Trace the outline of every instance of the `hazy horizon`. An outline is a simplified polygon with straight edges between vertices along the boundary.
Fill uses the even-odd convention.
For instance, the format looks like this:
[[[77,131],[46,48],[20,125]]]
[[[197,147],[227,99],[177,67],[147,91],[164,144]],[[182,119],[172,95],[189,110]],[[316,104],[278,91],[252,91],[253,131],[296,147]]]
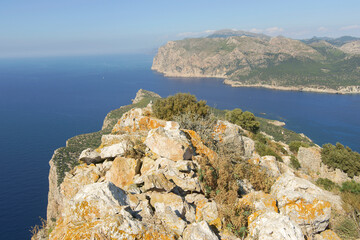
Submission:
[[[139,53],[150,53],[168,41],[209,35],[215,30],[228,29],[234,29],[266,34],[270,36],[276,36],[280,35],[296,39],[305,39],[315,37],[334,37],[349,36],[360,37],[360,21],[358,15],[360,1],[350,0],[345,2],[320,0],[315,2],[309,0],[285,2],[280,0],[270,1],[260,0],[251,2],[234,0],[209,2],[204,0],[175,2],[162,0],[153,2],[142,0],[134,2],[87,0],[66,0],[59,2],[40,0],[27,1],[23,0],[14,1],[4,0],[0,3],[0,58],[88,55]]]

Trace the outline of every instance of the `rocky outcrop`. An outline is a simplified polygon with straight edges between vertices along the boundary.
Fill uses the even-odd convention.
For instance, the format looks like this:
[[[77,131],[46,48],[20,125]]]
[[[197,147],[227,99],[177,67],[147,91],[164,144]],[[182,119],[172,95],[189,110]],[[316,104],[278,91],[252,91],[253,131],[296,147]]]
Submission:
[[[328,225],[331,214],[331,209],[341,212],[343,211],[342,206],[342,201],[340,197],[319,188],[307,180],[292,175],[287,174],[280,176],[271,189],[271,193],[277,200],[280,213],[288,216],[301,227],[304,234],[311,236],[316,233],[324,231]]]
[[[161,96],[156,93],[142,89],[139,89],[136,95],[135,99],[132,100],[133,105],[134,104],[138,103],[146,97],[157,98],[161,98]]]
[[[152,117],[151,105],[143,109],[133,109],[125,113],[117,122],[112,133],[103,135],[100,146],[95,149],[84,149],[79,158],[82,163],[66,173],[63,182],[57,187],[56,168],[52,162],[49,178],[50,183],[48,219],[54,218],[53,230],[50,235],[50,239],[233,239],[238,239],[228,229],[223,217],[223,205],[206,195],[206,187],[199,176],[202,166],[198,163],[206,158],[210,162],[219,160],[218,154],[204,144],[199,134],[192,130],[180,129],[179,123],[160,120]],[[269,156],[261,157],[256,153],[253,140],[244,136],[247,132],[240,127],[225,121],[218,121],[211,135],[216,143],[234,146],[241,161],[254,163],[267,172],[271,179],[277,178],[269,193],[255,190],[247,179],[239,179],[234,187],[238,187],[234,207],[248,206],[252,213],[248,218],[249,239],[304,239],[304,235],[309,239],[326,239],[337,236],[331,231],[327,231],[332,211],[341,214],[343,211],[340,197],[319,188],[309,181],[298,177],[300,173],[290,168],[284,163],[278,162],[275,157]],[[133,154],[132,150],[139,149],[139,154]],[[305,178],[312,178],[302,173]]]

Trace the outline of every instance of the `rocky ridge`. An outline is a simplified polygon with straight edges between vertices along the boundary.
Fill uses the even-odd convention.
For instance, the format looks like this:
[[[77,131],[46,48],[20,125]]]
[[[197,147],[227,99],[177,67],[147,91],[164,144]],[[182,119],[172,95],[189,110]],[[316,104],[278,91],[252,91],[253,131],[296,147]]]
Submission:
[[[56,174],[50,172],[49,177],[50,184],[49,195],[48,220],[52,219],[55,223],[48,239],[233,239],[237,239],[224,224],[219,214],[220,205],[207,197],[198,176],[199,162],[204,158],[213,159],[217,154],[204,145],[200,136],[195,131],[180,129],[179,123],[153,118],[151,104],[144,108],[134,108],[124,114],[113,127],[111,133],[102,136],[100,145],[95,149],[84,149],[79,157],[81,164],[67,173],[61,185],[57,186]],[[314,185],[310,180],[320,176],[312,172],[298,172],[292,169],[284,158],[284,163],[276,161],[272,156],[261,157],[256,153],[253,140],[243,135],[246,131],[231,123],[219,120],[213,132],[214,139],[218,141],[238,142],[244,159],[260,166],[277,179],[269,194],[255,190],[245,181],[238,185],[244,192],[238,199],[239,203],[251,206],[255,210],[248,218],[249,239],[305,239],[339,239],[335,233],[327,229],[332,218],[332,213],[342,214],[343,210],[341,198]],[[298,156],[305,170],[316,154],[308,153],[317,149],[300,148]],[[42,239],[40,235],[33,239]]]

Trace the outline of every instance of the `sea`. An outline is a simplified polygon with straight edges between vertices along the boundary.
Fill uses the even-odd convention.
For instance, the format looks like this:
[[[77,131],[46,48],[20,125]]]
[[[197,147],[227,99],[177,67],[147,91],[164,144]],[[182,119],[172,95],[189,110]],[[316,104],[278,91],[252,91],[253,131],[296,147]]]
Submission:
[[[100,130],[104,118],[109,111],[131,103],[136,93],[140,88],[156,92],[164,97],[180,92],[195,94],[198,99],[206,100],[208,105],[222,109],[239,108],[253,112],[255,115],[285,122],[287,128],[306,135],[319,145],[339,142],[355,150],[360,152],[360,95],[340,95],[303,92],[280,91],[258,88],[234,88],[223,84],[221,79],[189,78],[168,78],[151,70],[153,54],[139,54],[135,55],[120,55],[10,59],[0,59],[0,231],[0,239],[31,239],[31,227],[41,223],[41,218],[46,218],[46,208],[47,204],[49,161],[55,149],[64,146],[67,139],[76,135]]]

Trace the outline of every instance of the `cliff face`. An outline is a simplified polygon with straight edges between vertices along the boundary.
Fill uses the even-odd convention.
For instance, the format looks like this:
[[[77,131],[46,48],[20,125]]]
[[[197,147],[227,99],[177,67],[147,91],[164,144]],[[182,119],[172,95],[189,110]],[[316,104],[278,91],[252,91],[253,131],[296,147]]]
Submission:
[[[47,238],[52,239],[231,239],[241,239],[228,229],[224,215],[224,203],[217,197],[210,197],[207,183],[203,180],[207,170],[211,170],[204,162],[211,164],[217,161],[219,153],[207,147],[197,132],[181,128],[178,122],[160,120],[153,117],[151,104],[144,108],[131,108],[122,114],[113,126],[111,132],[103,132],[99,144],[94,148],[85,148],[78,156],[79,164],[68,171],[59,185],[59,172],[55,163],[60,150],[56,150],[50,163],[49,186],[48,224],[51,232]],[[289,156],[282,156],[284,162],[279,162],[272,156],[259,156],[255,150],[255,142],[247,136],[248,132],[240,127],[219,119],[209,133],[213,140],[222,144],[236,144],[237,153],[244,162],[255,168],[263,169],[270,178],[276,180],[267,193],[256,188],[247,177],[238,180],[236,186],[239,196],[235,197],[235,204],[232,208],[240,208],[252,209],[251,214],[246,221],[248,239],[301,239],[308,238],[323,239],[327,236],[339,239],[333,231],[327,229],[333,218],[331,213],[344,214],[341,197],[316,187],[310,180],[317,178],[316,173],[308,173],[290,168]],[[319,154],[311,154],[311,149],[304,154],[305,149],[301,149],[300,159],[305,169]],[[112,114],[108,114],[108,120],[112,118]],[[33,239],[42,239],[39,235]]]
[[[357,42],[350,42],[339,48],[324,41],[308,45],[300,41],[282,37],[264,38],[243,36],[239,37],[233,36],[226,38],[208,38],[188,39],[177,41],[172,41],[159,48],[158,52],[153,61],[152,69],[171,77],[206,77],[223,78],[236,83],[230,84],[236,86],[262,86],[295,88],[300,91],[302,88],[330,90],[337,93],[360,93],[357,87],[360,86],[360,81],[358,77],[360,64]],[[346,91],[339,89],[347,87]]]

